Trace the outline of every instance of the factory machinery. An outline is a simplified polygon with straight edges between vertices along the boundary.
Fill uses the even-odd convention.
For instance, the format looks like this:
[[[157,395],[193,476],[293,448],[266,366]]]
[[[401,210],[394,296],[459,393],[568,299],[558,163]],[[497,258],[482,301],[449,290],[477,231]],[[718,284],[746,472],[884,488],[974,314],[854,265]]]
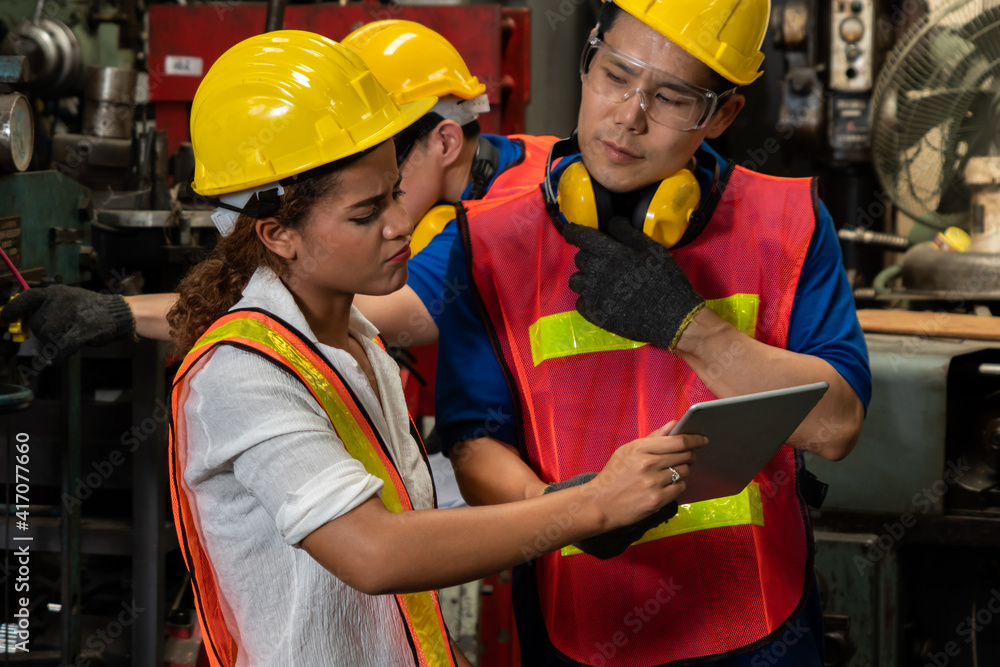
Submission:
[[[328,3],[284,6],[285,2],[257,3],[149,4],[134,0],[5,0],[0,7],[0,246],[31,288],[62,283],[120,295],[171,291],[187,268],[204,257],[217,240],[208,205],[196,199],[188,186],[194,167],[188,131],[189,106],[202,76],[225,49],[266,28],[308,29],[338,39],[365,23],[389,17],[419,21],[448,37],[486,87],[492,110],[480,119],[484,132],[522,133],[529,86],[529,10],[488,5],[440,7]],[[59,340],[26,339],[14,331],[0,339],[0,446],[5,512],[0,527],[6,549],[0,575],[6,589],[4,616],[0,630],[0,663],[51,665],[194,665],[204,658],[189,585],[172,523],[166,479],[167,400],[172,364],[164,344],[127,342],[78,352],[62,363]],[[474,652],[477,644],[511,644],[511,634],[478,640],[480,586],[448,592],[448,610],[457,640]],[[0,297],[4,301],[21,289],[6,266],[0,269]],[[30,544],[30,565],[23,575],[17,549]],[[490,599],[503,599],[499,583],[485,588]],[[26,460],[30,479],[16,478]]]
[[[867,338],[873,374],[873,397],[860,443],[846,461],[832,463],[807,455],[809,469],[830,486],[823,507],[814,511],[817,578],[825,606],[827,666],[899,667],[1000,665],[1000,331],[1000,254],[997,149],[1000,45],[1000,11],[995,0],[774,0],[765,75],[748,90],[748,106],[718,147],[749,169],[782,175],[822,174]],[[337,39],[371,19],[399,18],[421,21],[452,41],[487,89],[493,111],[481,119],[484,132],[567,133],[572,127],[525,127],[530,53],[547,62],[565,47],[567,29],[551,24],[553,39],[531,42],[528,9],[487,4],[417,5],[267,2],[146,3],[141,0],[5,0],[0,7],[0,246],[32,287],[60,283],[127,295],[171,290],[185,270],[208,253],[217,237],[207,209],[188,189],[193,162],[188,132],[190,102],[203,74],[229,46],[268,27],[306,28]],[[30,653],[7,652],[0,661],[45,665],[198,665],[201,643],[172,524],[165,482],[167,395],[172,367],[164,346],[147,341],[84,350],[58,365],[59,340],[21,340],[15,331],[0,339],[0,437],[6,513],[0,527],[8,551],[0,572],[8,593],[0,649],[17,648],[18,537],[30,536]],[[519,665],[509,606],[507,573],[442,596],[457,640],[483,667]],[[18,529],[14,458],[26,437],[30,456],[29,527]],[[580,81],[571,72],[550,93],[574,101]],[[0,299],[19,290],[11,273],[0,267]],[[793,626],[775,647],[773,658],[798,639]]]
[[[781,80],[769,84],[782,92],[780,109],[771,114],[776,140],[789,147],[774,173],[822,173],[826,188],[825,199],[837,224],[871,359],[873,395],[860,441],[848,459],[835,463],[806,454],[808,469],[830,485],[824,505],[813,513],[816,542],[815,563],[826,619],[826,665],[979,666],[1000,664],[1000,341],[997,236],[1000,117],[1000,3],[988,1],[814,2],[774,2],[775,50],[788,64]]]

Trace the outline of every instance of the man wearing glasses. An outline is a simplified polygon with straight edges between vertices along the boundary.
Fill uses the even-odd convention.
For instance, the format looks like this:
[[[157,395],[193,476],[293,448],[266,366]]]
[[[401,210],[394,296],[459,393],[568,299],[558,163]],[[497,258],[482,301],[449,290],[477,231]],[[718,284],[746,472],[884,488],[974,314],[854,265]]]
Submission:
[[[469,204],[449,260],[447,281],[458,295],[441,315],[436,424],[469,504],[503,503],[583,483],[624,443],[658,430],[695,402],[820,381],[831,384],[828,393],[749,487],[731,498],[684,505],[664,523],[620,531],[529,561],[515,573],[515,607],[524,667],[573,664],[631,667],[677,664],[822,666],[822,616],[813,570],[803,451],[837,461],[848,454],[857,440],[872,387],[867,355],[830,217],[811,179],[774,179],[729,163],[703,142],[719,137],[746,103],[736,88],[757,79],[770,9],[768,0],[616,0],[607,2],[581,60],[582,97],[575,143],[556,145],[544,187],[496,204]],[[574,517],[553,517],[552,534]],[[539,550],[552,535],[538,534]]]

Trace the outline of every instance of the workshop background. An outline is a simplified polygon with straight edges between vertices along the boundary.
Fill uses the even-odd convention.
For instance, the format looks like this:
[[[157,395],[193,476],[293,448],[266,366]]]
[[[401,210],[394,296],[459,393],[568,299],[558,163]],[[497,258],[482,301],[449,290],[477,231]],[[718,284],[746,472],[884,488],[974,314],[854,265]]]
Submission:
[[[831,487],[822,509],[814,511],[816,563],[826,619],[828,667],[1000,666],[1000,306],[1000,3],[996,0],[774,0],[763,77],[747,89],[748,106],[715,147],[739,164],[771,175],[821,175],[825,201],[836,222],[871,357],[873,396],[860,444],[842,463],[810,458],[808,466]],[[568,135],[574,127],[580,92],[578,57],[600,4],[595,0],[535,0],[525,3],[379,3],[106,0],[4,0],[0,5],[0,245],[31,285],[62,283],[129,295],[173,290],[185,269],[205,256],[217,238],[206,207],[185,186],[194,166],[187,126],[191,100],[202,76],[225,49],[251,35],[278,27],[310,29],[338,40],[367,21],[399,17],[424,23],[451,40],[486,87],[493,110],[481,119],[484,132]],[[5,332],[0,349],[0,448],[5,512],[0,527],[6,549],[0,572],[5,587],[0,664],[194,666],[202,653],[190,588],[172,524],[166,482],[167,389],[171,371],[165,345],[147,341],[85,350],[60,367],[40,365],[38,350]],[[444,593],[448,623],[463,649],[483,667],[519,665],[509,599],[508,573]],[[19,581],[16,473],[17,433],[30,434],[31,652],[17,651]],[[10,271],[0,267],[0,301],[19,290]]]

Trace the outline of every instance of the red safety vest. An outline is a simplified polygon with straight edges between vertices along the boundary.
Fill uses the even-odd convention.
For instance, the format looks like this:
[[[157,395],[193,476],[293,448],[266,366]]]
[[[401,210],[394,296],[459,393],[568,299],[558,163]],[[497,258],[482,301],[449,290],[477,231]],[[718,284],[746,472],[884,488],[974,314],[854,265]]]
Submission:
[[[599,666],[644,667],[745,652],[775,638],[800,609],[811,580],[812,542],[806,505],[798,492],[799,456],[786,444],[743,492],[726,499],[683,505],[675,518],[648,532],[622,555],[604,562],[569,547],[537,560],[538,592],[548,634],[556,649],[576,662]],[[541,191],[535,190],[495,206],[481,201],[460,216],[471,276],[483,304],[498,357],[511,386],[520,427],[522,456],[547,484],[602,469],[616,448],[679,418],[690,404],[715,398],[680,358],[661,348],[624,339],[590,324],[575,311],[576,295],[567,287],[577,249],[565,241],[545,210]],[[795,291],[816,221],[816,194],[809,180],[766,177],[736,166],[703,233],[673,255],[693,285],[715,311],[750,336],[775,347],[785,348]],[[740,351],[719,359],[717,372],[723,373]]]
[[[210,558],[200,543],[199,514],[196,498],[186,486],[183,472],[186,468],[185,422],[183,408],[190,380],[200,367],[199,362],[218,345],[228,344],[252,351],[274,361],[301,381],[325,410],[348,452],[364,464],[366,470],[384,481],[382,500],[389,510],[395,512],[410,511],[412,507],[406,488],[393,462],[379,440],[374,427],[357,404],[340,376],[300,334],[263,312],[248,310],[232,312],[221,318],[202,336],[185,358],[176,376],[172,394],[172,419],[169,458],[170,485],[175,524],[188,569],[191,573],[195,600],[212,667],[231,667],[236,664],[239,648],[237,641],[226,625],[223,610],[227,604],[217,586]],[[435,591],[395,595],[397,605],[408,632],[413,653],[412,664],[419,667],[452,667],[456,664]]]
[[[499,200],[538,186],[544,179],[544,172],[549,149],[559,138],[552,136],[509,135],[509,139],[521,144],[522,154],[520,159],[508,165],[495,177],[483,200]],[[437,353],[437,344],[410,347],[410,352],[415,359],[414,365],[416,370],[427,381],[425,387],[405,368],[401,370],[401,377],[410,414],[420,416],[434,416],[434,393]]]

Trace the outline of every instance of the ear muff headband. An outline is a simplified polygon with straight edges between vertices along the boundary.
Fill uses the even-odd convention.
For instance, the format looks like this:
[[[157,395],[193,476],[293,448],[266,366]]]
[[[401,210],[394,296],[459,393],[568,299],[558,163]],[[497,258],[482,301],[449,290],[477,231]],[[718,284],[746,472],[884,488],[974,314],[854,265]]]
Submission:
[[[552,165],[556,160],[579,152],[575,129],[569,138],[555,142],[550,149],[546,162],[545,175],[542,189],[547,211],[553,216],[559,212],[558,196],[552,181]]]

